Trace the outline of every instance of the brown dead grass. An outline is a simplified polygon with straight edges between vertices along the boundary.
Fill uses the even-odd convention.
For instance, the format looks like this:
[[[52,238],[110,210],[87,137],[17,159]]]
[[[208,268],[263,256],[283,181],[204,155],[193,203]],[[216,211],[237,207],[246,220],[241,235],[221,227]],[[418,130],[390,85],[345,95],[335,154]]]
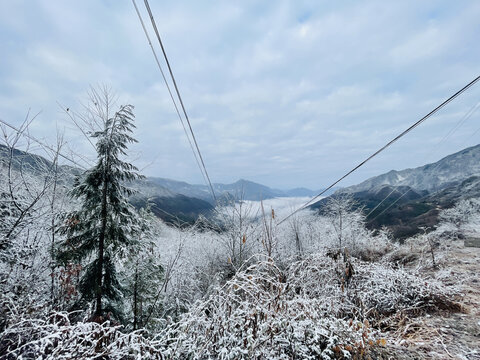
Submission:
[[[396,314],[390,318],[384,320],[383,328],[387,331],[389,342],[388,350],[383,355],[379,355],[378,359],[445,359],[480,360],[480,248],[465,248],[462,241],[454,241],[448,249],[438,250],[438,256],[441,260],[438,269],[427,266],[421,267],[419,271],[425,278],[434,278],[449,286],[455,285],[460,291],[453,301],[438,299],[432,312],[418,316],[404,312]],[[418,253],[418,261],[409,262],[409,267],[416,269],[422,259]]]

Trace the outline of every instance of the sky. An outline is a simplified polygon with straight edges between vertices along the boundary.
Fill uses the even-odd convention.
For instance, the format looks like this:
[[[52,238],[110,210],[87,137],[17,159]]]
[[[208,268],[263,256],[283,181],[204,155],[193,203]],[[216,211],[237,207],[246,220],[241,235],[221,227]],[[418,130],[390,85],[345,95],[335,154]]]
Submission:
[[[230,183],[242,178],[282,189],[301,187],[320,189],[329,185],[470,81],[480,74],[480,1],[474,1],[212,1],[149,1],[212,182]],[[88,92],[91,87],[108,86],[121,104],[134,104],[137,143],[130,148],[129,159],[146,175],[199,183],[203,180],[131,1],[107,0],[23,0],[16,1],[0,0],[0,119],[16,126],[38,114],[29,126],[29,135],[53,146],[61,133],[65,142],[63,151],[72,157],[80,154],[93,164],[95,150],[70,119],[69,114],[82,114],[88,102]],[[478,84],[338,185],[347,186],[393,169],[399,170],[423,165],[480,142],[480,88]],[[136,0],[153,42],[154,34],[142,1]],[[154,43],[157,53],[161,55],[158,43]]]

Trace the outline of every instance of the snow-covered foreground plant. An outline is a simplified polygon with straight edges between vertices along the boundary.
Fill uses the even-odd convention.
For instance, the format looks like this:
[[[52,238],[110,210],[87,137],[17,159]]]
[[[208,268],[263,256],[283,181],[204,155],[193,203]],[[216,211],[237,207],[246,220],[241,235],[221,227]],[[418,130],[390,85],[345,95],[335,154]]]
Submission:
[[[51,163],[34,156],[0,144],[0,284],[1,294],[15,299],[15,303],[26,311],[32,312],[42,304],[52,301],[57,297],[56,285],[57,269],[51,255],[55,241],[55,232],[52,226],[57,214],[65,205],[63,199],[66,189],[63,178],[59,180],[60,172],[55,161]],[[42,173],[41,177],[34,173],[32,167]],[[0,313],[6,312],[0,301]]]
[[[101,325],[94,322],[71,324],[67,313],[55,313],[45,319],[22,319],[5,330],[0,336],[0,353],[3,359],[43,359],[47,360],[70,359],[110,359],[114,360],[121,359],[163,359],[154,342],[142,336],[140,332],[124,333],[120,331],[121,326],[112,326],[107,322]]]
[[[338,319],[333,316],[326,316],[316,300],[296,296],[283,272],[269,259],[260,261],[241,272],[210,296],[207,301],[198,303],[177,323],[167,329],[162,339],[165,352],[170,359],[187,358],[206,359],[210,358],[229,359],[286,359],[297,358],[301,359],[336,358],[349,357],[354,354],[365,353],[374,341],[369,329],[356,322]]]
[[[323,302],[320,305],[325,314],[334,314],[338,317],[347,317],[373,321],[400,311],[406,311],[416,313],[456,306],[451,300],[455,289],[446,289],[440,283],[433,280],[425,280],[401,268],[394,269],[391,265],[383,263],[372,263],[350,258],[345,261],[332,259],[323,255],[315,254],[302,261],[294,263],[289,267],[290,284],[295,288],[296,293],[300,294],[305,298],[316,299]]]
[[[206,301],[198,302],[176,323],[169,326],[161,336],[162,347],[168,358],[225,359],[313,359],[360,358],[386,342],[371,326],[383,317],[399,311],[427,311],[438,305],[451,303],[448,294],[440,285],[426,282],[405,271],[381,265],[375,265],[357,260],[334,260],[323,255],[315,254],[301,261],[294,262],[285,269],[281,269],[270,259],[259,260],[253,265],[238,273],[222,287],[217,288]]]
[[[411,316],[440,308],[453,306],[449,292],[438,283],[424,280],[402,269],[396,269],[381,263],[371,263],[353,259],[346,254],[331,255],[313,254],[300,261],[292,261],[282,268],[270,258],[259,256],[251,261],[252,265],[238,272],[225,284],[214,289],[206,299],[196,303],[176,321],[169,324],[152,339],[145,338],[138,330],[126,335],[121,327],[107,324],[85,323],[70,324],[66,313],[56,313],[45,319],[30,319],[20,316],[5,329],[0,337],[0,353],[8,354],[8,358],[29,358],[60,359],[74,358],[143,359],[155,358],[168,359],[319,359],[367,358],[382,352],[387,342],[380,331],[389,325],[381,321],[394,314],[405,313]]]
[[[473,199],[462,200],[457,203],[454,207],[442,210],[439,216],[442,222],[439,224],[436,231],[440,236],[442,233],[454,238],[459,236],[466,237],[479,237],[480,221],[479,222],[480,207],[480,199],[476,198],[471,198]]]

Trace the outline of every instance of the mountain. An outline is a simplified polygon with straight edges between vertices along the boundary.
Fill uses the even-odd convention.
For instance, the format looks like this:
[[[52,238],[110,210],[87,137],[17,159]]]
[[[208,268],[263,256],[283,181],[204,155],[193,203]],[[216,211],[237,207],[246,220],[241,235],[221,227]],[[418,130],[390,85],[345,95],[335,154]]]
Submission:
[[[398,171],[393,170],[387,173],[368,179],[360,184],[341,189],[335,192],[332,197],[350,196],[355,200],[357,208],[362,208],[367,217],[367,226],[373,229],[388,227],[396,238],[401,239],[414,235],[422,230],[420,228],[433,228],[437,223],[440,210],[454,205],[457,201],[480,196],[480,144],[448,156],[435,163],[422,166],[417,168]],[[322,213],[330,198],[325,198],[310,206]]]
[[[232,184],[214,184],[213,186],[216,193],[221,196],[227,195],[233,196],[233,198],[240,200],[252,200],[256,201],[278,197],[283,197],[287,195],[283,191],[279,190],[272,189],[264,185],[259,184],[248,180],[241,179],[236,182]]]
[[[165,178],[152,177],[148,177],[147,179],[149,183],[150,183],[165,189],[173,193],[196,198],[211,202],[212,200],[211,193],[206,185],[197,185],[191,184],[181,181],[174,180]]]
[[[448,156],[434,163],[415,168],[398,171],[393,170],[387,173],[369,179],[359,184],[341,189],[342,192],[356,193],[362,191],[368,191],[383,185],[400,186],[409,186],[414,189],[419,190],[425,190],[429,192],[438,191],[452,185],[457,184],[471,176],[480,175],[480,144],[463,150]]]
[[[243,179],[241,179],[234,183],[226,184],[216,183],[212,184],[213,188],[218,199],[251,200],[257,201],[279,197],[291,197],[314,196],[318,192],[303,188],[298,188],[290,190],[283,190],[273,189],[267,186]],[[184,182],[165,178],[149,177],[147,181],[175,193],[204,200],[213,203],[213,201],[210,190],[206,185],[191,184]]]
[[[183,222],[192,223],[201,215],[208,217],[213,209],[214,202],[209,189],[206,185],[197,185],[165,178],[150,177],[135,181],[130,185],[137,193],[129,199],[135,206],[140,207],[150,203],[153,212],[159,217],[168,222]],[[316,192],[302,188],[284,191],[275,189],[250,181],[242,179],[232,184],[222,184],[218,183],[212,184],[218,201],[255,200],[269,199],[276,197],[310,196]],[[11,154],[11,166],[13,170],[21,171],[39,179],[43,178],[53,166],[52,162],[41,156],[15,149],[10,154],[10,148],[0,144],[0,169],[7,171]],[[73,186],[75,177],[82,174],[83,170],[69,166],[62,165],[58,167],[59,173],[59,182],[69,188]]]
[[[446,187],[442,190],[437,192],[428,193],[424,196],[418,197],[418,194],[411,187],[409,192],[403,192],[404,196],[397,201],[398,196],[391,196],[381,204],[377,202],[380,206],[367,218],[369,228],[377,229],[384,226],[390,229],[395,237],[399,239],[403,239],[419,233],[424,228],[429,230],[433,230],[437,224],[440,211],[451,207],[461,200],[480,197],[480,176],[472,176],[460,182],[455,183]],[[367,205],[366,209],[370,212],[371,207]]]
[[[149,204],[153,213],[158,217],[168,223],[179,225],[188,224],[193,224],[201,214],[206,217],[210,216],[214,208],[213,205],[206,201],[200,199],[188,197],[180,194],[175,194],[172,196],[160,196],[146,197],[139,195],[135,196],[130,199],[131,203],[138,208],[144,207]]]
[[[207,217],[211,215],[214,207],[210,202],[196,197],[188,196],[175,192],[168,188],[159,184],[153,178],[145,178],[134,182],[131,186],[138,192],[130,198],[130,202],[138,208],[144,207],[149,204],[153,213],[158,217],[168,223],[179,225],[188,224],[193,224],[200,215]]]
[[[208,216],[214,208],[209,202],[177,193],[168,189],[147,178],[136,181],[128,185],[136,190],[136,194],[130,198],[130,202],[137,207],[145,206],[147,202],[150,203],[152,211],[160,218],[170,223],[193,223],[201,215]],[[42,184],[45,180],[46,176],[53,170],[53,163],[49,160],[41,156],[16,149],[12,149],[0,144],[0,170],[6,175],[10,167],[16,174],[20,173],[32,181],[37,180]],[[58,185],[64,185],[67,190],[72,187],[77,176],[81,176],[84,171],[67,165],[61,165],[57,167],[58,175]]]
[[[0,168],[4,171],[8,171],[9,165],[13,171],[21,171],[35,177],[42,177],[52,169],[53,169],[53,163],[45,158],[41,156],[13,148],[10,152],[10,148],[0,143]],[[74,178],[82,172],[80,169],[66,165],[60,165],[57,167],[58,175],[58,183],[62,185],[73,184]]]
[[[478,197],[480,193],[480,176],[472,176],[459,183],[452,186],[448,187],[437,193],[426,197],[432,201],[437,201],[445,206],[450,204],[452,205],[459,201],[459,200],[471,198]]]

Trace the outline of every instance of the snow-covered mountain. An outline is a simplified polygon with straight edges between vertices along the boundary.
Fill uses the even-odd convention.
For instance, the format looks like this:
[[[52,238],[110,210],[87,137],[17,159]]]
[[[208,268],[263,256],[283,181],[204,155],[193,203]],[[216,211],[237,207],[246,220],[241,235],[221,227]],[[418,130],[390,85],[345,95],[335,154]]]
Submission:
[[[134,181],[130,186],[136,190],[136,194],[130,198],[131,202],[138,206],[143,206],[149,201],[155,214],[167,221],[177,217],[184,221],[194,221],[199,214],[207,215],[213,210],[214,202],[210,190],[206,185],[198,185],[164,178],[151,177]],[[214,183],[213,186],[216,196],[220,203],[224,200],[263,200],[281,197],[313,196],[316,192],[302,188],[284,191],[273,189],[267,186],[250,181],[242,179],[234,183],[228,184]],[[43,179],[46,173],[50,171],[53,166],[52,162],[41,156],[15,149],[10,152],[10,148],[0,144],[0,170],[7,172],[10,163],[15,170],[26,172],[35,179]],[[59,183],[70,189],[73,185],[75,177],[83,173],[83,170],[61,164],[58,168]]]
[[[290,197],[313,196],[318,192],[303,188],[298,188],[290,190],[280,190],[271,188],[267,186],[244,179],[242,179],[230,184],[214,183],[213,186],[217,198],[233,198],[237,200],[261,200],[270,199],[278,197]],[[148,183],[157,185],[169,190],[171,192],[212,202],[213,201],[210,190],[206,185],[192,184],[165,178],[151,177],[147,179]]]
[[[0,170],[7,172],[10,165],[12,170],[26,172],[32,176],[41,178],[53,168],[53,163],[42,156],[37,155],[17,149],[12,149],[0,143]],[[75,176],[79,175],[82,171],[80,169],[67,165],[59,165],[57,169],[58,182],[61,184],[72,184],[74,180]]]
[[[438,214],[441,209],[452,207],[458,200],[480,197],[480,144],[463,150],[448,156],[435,163],[422,166],[417,168],[398,171],[393,170],[389,172],[369,179],[359,184],[338,190],[332,197],[340,197],[346,194],[350,194],[357,206],[362,208],[367,216],[367,226],[371,228],[381,228],[385,226],[390,229],[395,237],[404,238],[416,234],[423,228],[433,229],[438,221]],[[321,213],[328,210],[326,206],[329,202],[328,196],[312,205],[311,209],[316,209]]]
[[[341,189],[341,192],[355,193],[363,191],[371,191],[376,188],[386,185],[395,186],[408,186],[418,191],[436,192],[453,185],[458,184],[470,177],[480,175],[480,144],[463,150],[448,156],[434,163],[415,168],[398,171],[393,170],[389,172],[369,179],[357,185]]]

